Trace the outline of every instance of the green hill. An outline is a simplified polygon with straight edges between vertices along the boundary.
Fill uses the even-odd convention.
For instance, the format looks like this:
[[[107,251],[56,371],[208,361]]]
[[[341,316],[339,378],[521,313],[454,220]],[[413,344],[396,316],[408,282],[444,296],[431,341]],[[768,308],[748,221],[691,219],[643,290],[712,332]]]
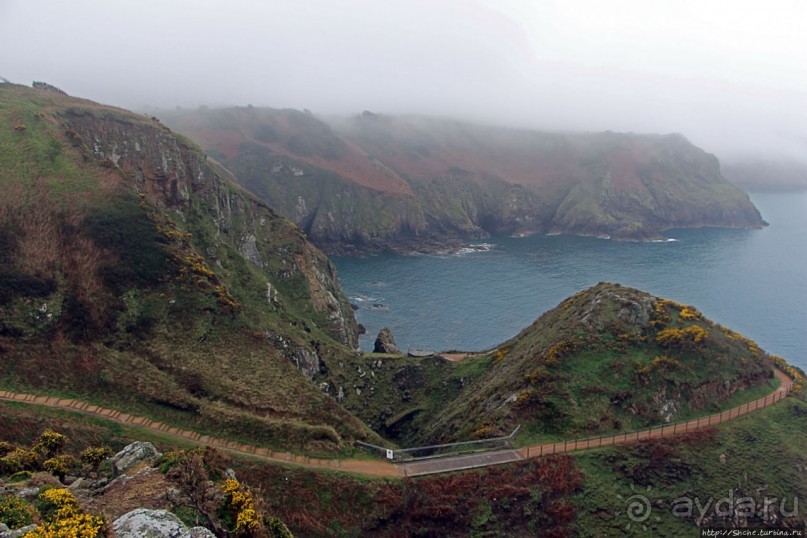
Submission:
[[[409,445],[493,437],[508,434],[520,423],[519,443],[569,439],[637,429],[683,419],[724,408],[739,395],[763,395],[774,388],[770,357],[749,340],[704,318],[696,309],[615,284],[603,283],[574,295],[546,313],[518,335],[493,350],[454,363],[435,358],[397,362],[385,359],[382,366],[370,357],[365,368],[374,373],[372,380],[360,379],[362,396],[349,393],[343,404],[383,434]]]
[[[371,432],[310,380],[327,372],[327,362],[349,355],[356,344],[356,322],[329,260],[292,223],[224,178],[194,145],[151,118],[44,90],[4,84],[0,86],[0,325],[0,383],[5,387],[75,395],[110,402],[205,431],[216,431],[274,446],[334,453],[354,438],[375,438]]]
[[[756,345],[740,336],[707,320],[695,309],[615,284],[601,283],[566,300],[490,354],[487,370],[458,396],[456,405],[444,408],[429,427],[430,437],[442,438],[457,432],[458,437],[482,433],[508,432],[519,422],[525,430],[524,441],[531,436],[541,438],[587,436],[616,431],[626,431],[689,417],[695,413],[716,410],[738,391],[768,385],[772,375],[770,359]]]

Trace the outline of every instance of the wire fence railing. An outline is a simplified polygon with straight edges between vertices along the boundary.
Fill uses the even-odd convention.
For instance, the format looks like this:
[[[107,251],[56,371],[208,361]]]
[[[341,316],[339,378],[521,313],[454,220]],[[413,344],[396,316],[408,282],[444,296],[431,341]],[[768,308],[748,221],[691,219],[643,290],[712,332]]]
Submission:
[[[629,432],[532,445],[517,449],[522,458],[530,458],[624,444],[650,439],[662,439],[699,430],[722,423],[773,404],[788,396],[793,386],[787,385],[766,396],[721,412],[698,418],[655,426]],[[407,448],[390,448],[357,441],[360,446],[378,452],[388,460],[396,463],[452,456],[467,453],[492,451],[513,448],[513,441],[520,428],[520,424],[507,436],[485,439]]]
[[[788,385],[764,397],[721,412],[699,418],[656,426],[630,432],[577,439],[524,447],[520,449],[523,457],[529,458],[596,448],[630,443],[650,439],[662,439],[702,429],[719,424],[773,404],[788,396],[792,387]]]
[[[406,448],[388,448],[359,441],[355,443],[365,448],[379,452],[387,459],[394,462],[400,462],[450,456],[462,453],[479,452],[512,448],[513,440],[520,429],[520,424],[509,435],[493,438],[423,446]]]

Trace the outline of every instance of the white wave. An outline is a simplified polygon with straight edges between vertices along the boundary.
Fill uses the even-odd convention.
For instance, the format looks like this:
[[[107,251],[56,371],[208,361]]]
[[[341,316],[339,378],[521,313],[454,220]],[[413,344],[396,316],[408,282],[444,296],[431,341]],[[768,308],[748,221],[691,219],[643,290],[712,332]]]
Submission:
[[[375,297],[371,297],[363,294],[359,294],[350,297],[351,300],[357,302],[357,303],[374,302],[381,300],[382,299]]]

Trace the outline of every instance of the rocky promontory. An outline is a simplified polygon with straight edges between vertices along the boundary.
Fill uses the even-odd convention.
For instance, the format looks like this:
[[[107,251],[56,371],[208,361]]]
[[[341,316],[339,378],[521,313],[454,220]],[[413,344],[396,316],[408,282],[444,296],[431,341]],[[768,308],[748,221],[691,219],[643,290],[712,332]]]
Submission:
[[[626,133],[554,133],[478,126],[466,123],[418,117],[392,117],[367,112],[351,118],[321,119],[308,113],[286,110],[240,108],[164,113],[165,121],[196,140],[232,173],[238,182],[298,224],[318,246],[333,254],[349,254],[376,250],[428,252],[448,248],[463,240],[483,238],[495,234],[562,233],[630,240],[659,240],[667,229],[693,227],[761,227],[765,223],[747,195],[724,179],[717,159],[677,134],[645,135]]]

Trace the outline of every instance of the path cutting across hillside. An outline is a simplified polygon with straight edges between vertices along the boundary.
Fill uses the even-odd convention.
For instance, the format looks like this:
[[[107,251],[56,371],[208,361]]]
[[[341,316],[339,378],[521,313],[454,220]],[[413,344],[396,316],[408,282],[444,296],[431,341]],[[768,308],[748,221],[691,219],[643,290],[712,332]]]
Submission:
[[[782,371],[774,369],[775,374],[781,383],[777,389],[765,397],[719,413],[679,423],[664,425],[628,433],[528,446],[517,449],[509,449],[412,461],[396,464],[384,461],[351,459],[323,459],[283,452],[279,452],[184,430],[145,418],[71,399],[11,392],[0,390],[0,400],[12,401],[71,411],[100,417],[132,427],[155,431],[166,437],[212,447],[226,452],[276,464],[287,464],[317,469],[328,469],[357,474],[381,477],[409,477],[450,472],[503,464],[546,455],[565,453],[602,447],[628,444],[643,440],[674,437],[722,423],[773,404],[787,396],[792,389],[793,381]]]

